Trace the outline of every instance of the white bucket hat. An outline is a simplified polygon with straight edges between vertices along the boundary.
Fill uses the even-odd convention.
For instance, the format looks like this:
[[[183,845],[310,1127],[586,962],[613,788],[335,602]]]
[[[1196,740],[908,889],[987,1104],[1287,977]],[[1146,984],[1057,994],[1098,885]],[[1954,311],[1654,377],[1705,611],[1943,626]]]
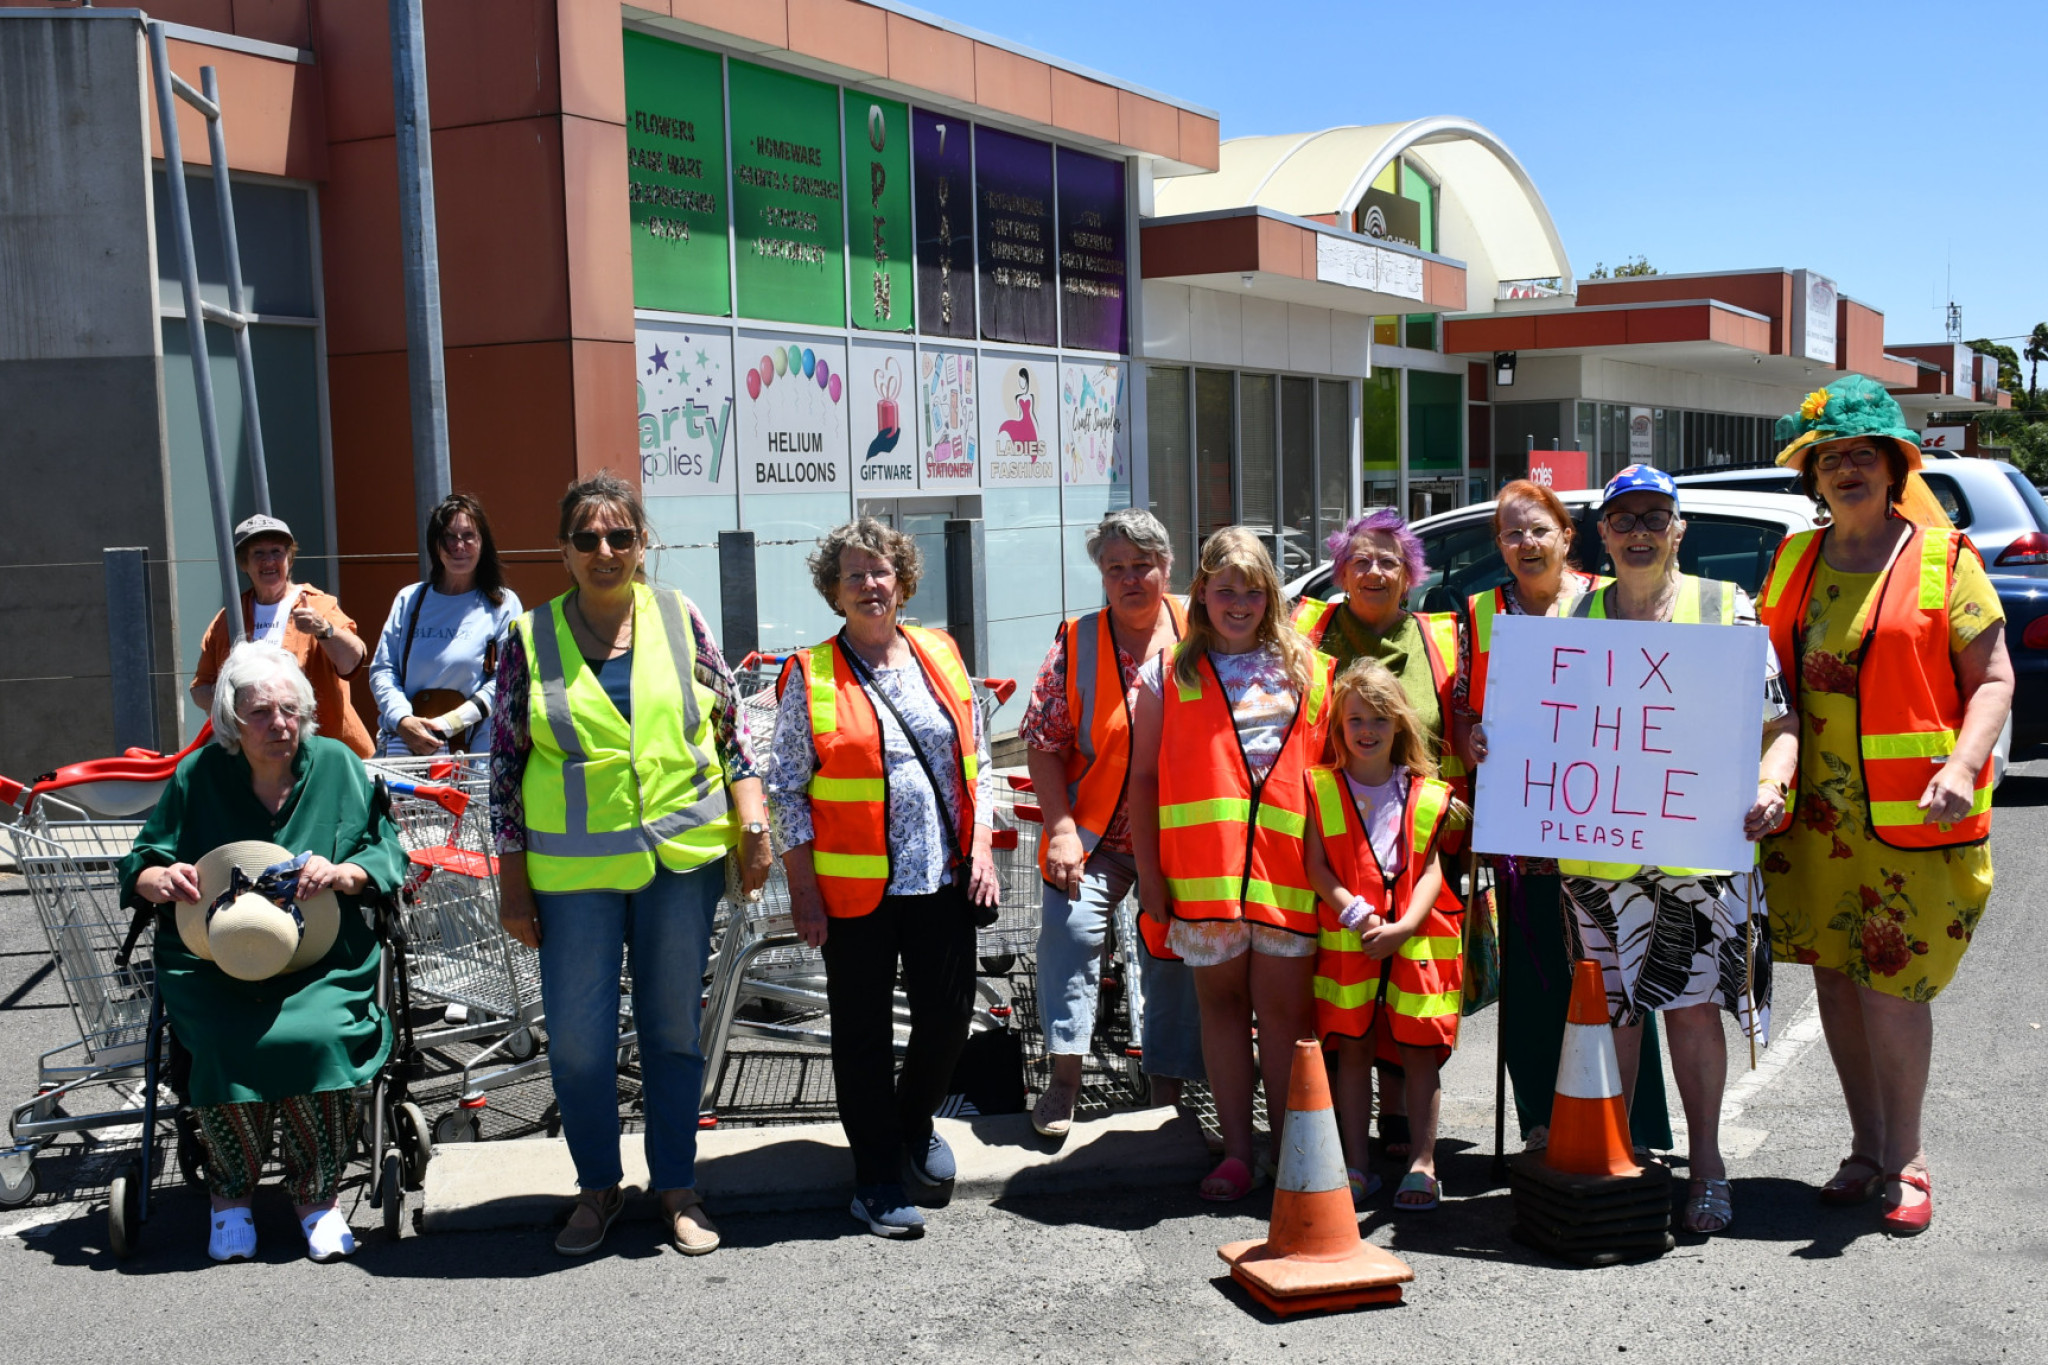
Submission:
[[[196,865],[201,896],[197,904],[177,907],[177,929],[187,949],[238,979],[254,981],[303,970],[324,958],[333,946],[339,930],[339,904],[331,890],[296,903],[298,914],[250,888],[215,909],[215,905],[233,885],[236,871],[250,887],[266,872],[293,862],[296,856],[279,845],[262,841],[241,841],[220,846],[203,856]]]

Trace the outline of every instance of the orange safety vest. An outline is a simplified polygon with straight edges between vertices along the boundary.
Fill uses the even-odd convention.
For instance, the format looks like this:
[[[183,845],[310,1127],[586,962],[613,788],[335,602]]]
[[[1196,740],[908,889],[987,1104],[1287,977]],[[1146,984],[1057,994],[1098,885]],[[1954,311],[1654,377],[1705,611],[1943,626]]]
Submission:
[[[1858,748],[1872,834],[1881,844],[1900,849],[1932,849],[1981,843],[1989,837],[1993,763],[1988,757],[1975,777],[1972,810],[1960,822],[1927,824],[1918,802],[1934,772],[1954,751],[1965,708],[1950,652],[1949,605],[1961,553],[1982,557],[1960,531],[1915,526],[1882,578],[1857,651]],[[1797,712],[1807,609],[1825,535],[1821,529],[1792,534],[1780,546],[1766,582],[1759,614],[1769,631]],[[1781,830],[1788,828],[1797,790],[1796,772]]]
[[[879,716],[837,638],[794,653],[778,680],[778,696],[798,676],[806,690],[818,766],[808,785],[814,832],[812,862],[828,916],[846,918],[867,915],[879,905],[892,872],[887,836],[888,787]],[[962,860],[970,855],[974,830],[978,759],[974,736],[974,702],[971,683],[955,643],[942,632],[907,625],[900,627],[932,690],[955,729],[954,758],[963,779],[964,793],[955,845]]]
[[[1491,635],[1495,618],[1510,614],[1506,597],[1507,587],[1503,585],[1468,598],[1471,639],[1467,673],[1468,681],[1467,708],[1475,715],[1483,716],[1490,659]],[[1595,575],[1592,591],[1598,591],[1613,581],[1610,577]]]
[[[1076,740],[1065,757],[1066,798],[1085,855],[1094,851],[1123,803],[1127,789],[1131,747],[1131,715],[1107,608],[1066,620],[1060,628],[1066,663],[1066,701]],[[1177,639],[1185,634],[1188,615],[1178,598],[1168,594],[1164,599]],[[1038,859],[1041,876],[1045,875],[1048,839],[1040,839]]]
[[[1318,1033],[1321,1038],[1369,1036],[1383,1006],[1392,1043],[1423,1047],[1455,1048],[1462,1011],[1462,904],[1447,880],[1421,926],[1392,956],[1377,962],[1364,951],[1360,933],[1341,927],[1338,910],[1319,898],[1319,931],[1314,983]],[[1344,887],[1367,901],[1375,914],[1395,919],[1407,911],[1421,876],[1433,865],[1432,855],[1452,796],[1448,783],[1417,777],[1410,784],[1403,821],[1407,837],[1406,859],[1398,879],[1389,878],[1369,840],[1366,823],[1339,767],[1311,768],[1306,777],[1311,809],[1329,867]]]
[[[1170,654],[1164,667],[1159,787],[1160,860],[1175,918],[1196,921],[1248,920],[1307,936],[1316,934],[1315,898],[1305,871],[1306,795],[1301,776],[1326,743],[1328,692],[1334,665],[1327,656],[1313,655],[1311,687],[1291,720],[1275,763],[1256,793],[1220,679],[1205,654],[1197,660],[1198,680],[1192,689],[1175,680]]]

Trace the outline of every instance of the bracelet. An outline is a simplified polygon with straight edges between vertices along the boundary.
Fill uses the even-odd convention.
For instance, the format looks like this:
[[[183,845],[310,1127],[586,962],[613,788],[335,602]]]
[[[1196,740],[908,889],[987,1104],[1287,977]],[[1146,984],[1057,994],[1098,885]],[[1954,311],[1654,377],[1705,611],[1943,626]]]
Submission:
[[[1782,801],[1788,796],[1789,789],[1787,784],[1782,780],[1770,777],[1759,777],[1758,786],[1768,786],[1773,788],[1778,798]]]

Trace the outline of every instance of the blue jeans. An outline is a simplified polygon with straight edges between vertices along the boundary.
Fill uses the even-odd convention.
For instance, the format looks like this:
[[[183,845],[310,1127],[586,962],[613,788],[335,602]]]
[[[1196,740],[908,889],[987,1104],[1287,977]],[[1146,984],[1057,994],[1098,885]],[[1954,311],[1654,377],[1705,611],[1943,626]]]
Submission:
[[[651,883],[635,892],[604,891],[536,894],[541,931],[540,963],[551,1075],[561,1121],[581,1190],[605,1190],[621,1180],[617,1083],[621,970],[630,949],[633,1003],[643,1087],[646,1161],[654,1190],[692,1188],[704,1066],[699,1033],[703,987],[714,914],[726,880],[722,860],[681,874],[658,867]]]
[[[1134,891],[1136,876],[1133,855],[1098,848],[1086,862],[1078,901],[1049,884],[1043,884],[1042,925],[1038,951],[1039,1005],[1049,1053],[1087,1054],[1094,1030],[1103,943],[1112,913],[1119,902]],[[1126,955],[1137,962],[1145,1002],[1140,1041],[1146,1075],[1197,1080],[1205,1078],[1200,1041],[1200,1020],[1191,970],[1182,962],[1155,958],[1140,944],[1125,945]]]

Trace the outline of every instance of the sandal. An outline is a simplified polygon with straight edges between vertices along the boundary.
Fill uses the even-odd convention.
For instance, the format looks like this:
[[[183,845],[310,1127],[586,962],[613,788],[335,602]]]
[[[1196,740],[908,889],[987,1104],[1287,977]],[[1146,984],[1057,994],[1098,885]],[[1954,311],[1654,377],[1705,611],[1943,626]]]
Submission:
[[[1382,1188],[1381,1178],[1375,1173],[1369,1171],[1363,1172],[1354,1168],[1347,1168],[1346,1173],[1347,1181],[1355,1208],[1363,1208],[1366,1202]]]
[[[1394,1206],[1400,1210],[1410,1212],[1432,1211],[1438,1208],[1441,1202],[1441,1182],[1435,1177],[1424,1172],[1410,1171],[1402,1180],[1396,1191]],[[1423,1196],[1420,1201],[1407,1200],[1403,1197],[1413,1195]]]
[[[1233,1202],[1244,1197],[1258,1187],[1261,1182],[1257,1173],[1243,1161],[1234,1157],[1225,1157],[1204,1180],[1199,1191],[1202,1198],[1211,1202]],[[1213,1181],[1226,1187],[1218,1192],[1207,1188]]]
[[[1887,1231],[1902,1235],[1914,1235],[1926,1230],[1930,1223],[1932,1214],[1931,1177],[1924,1173],[1903,1170],[1886,1174],[1883,1178],[1920,1191],[1926,1197],[1918,1202],[1910,1205],[1905,1202],[1905,1192],[1901,1190],[1901,1202],[1884,1213],[1882,1222]]]
[[[1853,1152],[1850,1157],[1841,1162],[1835,1175],[1821,1187],[1819,1198],[1824,1205],[1843,1207],[1858,1205],[1866,1201],[1877,1192],[1884,1180],[1882,1168],[1876,1160]],[[1860,1166],[1868,1171],[1867,1176],[1856,1176],[1852,1169]]]
[[[1051,1139],[1063,1139],[1070,1133],[1075,1109],[1078,1103],[1078,1090],[1069,1091],[1063,1086],[1048,1086],[1031,1110],[1031,1124],[1039,1136]],[[1051,1104],[1056,1095],[1061,1097],[1061,1104]]]
[[[1378,1118],[1378,1130],[1386,1155],[1391,1158],[1405,1157],[1411,1154],[1411,1134],[1407,1115],[1382,1113]]]
[[[1733,1224],[1732,1187],[1727,1179],[1695,1179],[1690,1186],[1698,1192],[1688,1195],[1680,1226],[1690,1234],[1711,1235],[1726,1231]],[[1718,1220],[1714,1226],[1703,1226],[1709,1220]]]

